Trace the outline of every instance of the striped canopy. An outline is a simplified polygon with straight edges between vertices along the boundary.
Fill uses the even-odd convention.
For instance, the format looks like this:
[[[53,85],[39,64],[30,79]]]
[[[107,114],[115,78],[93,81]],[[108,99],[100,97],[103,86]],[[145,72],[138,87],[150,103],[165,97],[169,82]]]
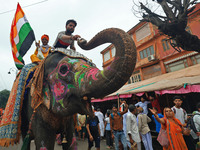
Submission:
[[[14,18],[12,22],[10,35],[10,39],[12,50],[12,52],[14,60],[16,66],[20,71],[24,65],[23,57],[29,49],[30,48],[32,44],[35,39],[35,36],[33,31],[19,3],[18,3],[16,12]]]

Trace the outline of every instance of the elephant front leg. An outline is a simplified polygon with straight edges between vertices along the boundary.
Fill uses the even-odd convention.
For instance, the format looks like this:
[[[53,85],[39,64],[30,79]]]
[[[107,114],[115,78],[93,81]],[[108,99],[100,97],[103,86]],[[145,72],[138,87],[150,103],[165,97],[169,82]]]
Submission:
[[[56,133],[55,132],[49,125],[44,122],[40,120],[37,120],[35,123],[35,127],[36,127],[33,132],[34,136],[35,143],[36,147],[36,150],[54,150],[55,141],[56,137]]]
[[[38,132],[36,136],[35,134],[35,140],[36,150],[54,150],[55,141],[56,137],[56,134],[50,130],[46,129],[42,128],[44,129],[39,128],[41,129],[38,129]]]

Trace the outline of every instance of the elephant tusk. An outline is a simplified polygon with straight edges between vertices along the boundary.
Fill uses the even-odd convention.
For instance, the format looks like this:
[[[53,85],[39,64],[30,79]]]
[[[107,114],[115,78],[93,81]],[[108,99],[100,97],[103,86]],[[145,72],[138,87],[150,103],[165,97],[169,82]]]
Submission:
[[[88,100],[88,98],[89,97],[85,96],[84,95],[83,100],[87,101],[85,100]]]

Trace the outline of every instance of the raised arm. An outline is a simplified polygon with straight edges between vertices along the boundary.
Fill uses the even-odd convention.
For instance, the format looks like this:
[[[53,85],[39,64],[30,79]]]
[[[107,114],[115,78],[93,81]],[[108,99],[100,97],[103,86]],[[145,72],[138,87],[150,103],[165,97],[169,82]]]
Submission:
[[[122,115],[128,112],[128,106],[125,102],[125,108],[123,112],[120,112],[121,116]]]
[[[163,118],[159,118],[159,117],[155,112],[154,110],[149,108],[149,109],[154,116],[157,121],[162,124],[165,125],[165,120]]]
[[[79,35],[62,35],[61,39],[64,40],[78,40],[76,39],[81,38],[81,36]]]

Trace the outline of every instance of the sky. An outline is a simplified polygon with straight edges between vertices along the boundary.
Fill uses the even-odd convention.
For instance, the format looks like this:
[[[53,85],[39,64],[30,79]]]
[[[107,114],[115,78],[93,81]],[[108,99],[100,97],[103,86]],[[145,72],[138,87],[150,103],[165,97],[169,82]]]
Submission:
[[[16,69],[12,55],[11,51],[10,38],[10,31],[11,25],[15,12],[18,2],[19,2],[33,30],[35,34],[37,42],[43,34],[48,34],[50,38],[49,45],[53,45],[58,33],[65,30],[65,24],[68,19],[73,19],[77,21],[77,25],[75,30],[73,34],[77,34],[88,41],[99,32],[107,28],[115,27],[123,30],[127,32],[128,31],[139,22],[139,18],[135,17],[132,11],[133,1],[131,0],[27,0],[5,0],[0,0],[1,3],[0,8],[0,18],[1,22],[0,35],[0,91],[6,89],[11,90],[15,77],[16,73]],[[105,44],[89,51],[84,51],[75,43],[76,50],[84,55],[90,59],[96,64],[99,69],[102,69],[102,65],[103,61],[100,52],[106,48],[109,44]],[[30,57],[34,52],[36,48],[34,42],[31,47],[24,57],[25,64],[31,63]],[[11,74],[7,74],[9,70],[11,70]]]

